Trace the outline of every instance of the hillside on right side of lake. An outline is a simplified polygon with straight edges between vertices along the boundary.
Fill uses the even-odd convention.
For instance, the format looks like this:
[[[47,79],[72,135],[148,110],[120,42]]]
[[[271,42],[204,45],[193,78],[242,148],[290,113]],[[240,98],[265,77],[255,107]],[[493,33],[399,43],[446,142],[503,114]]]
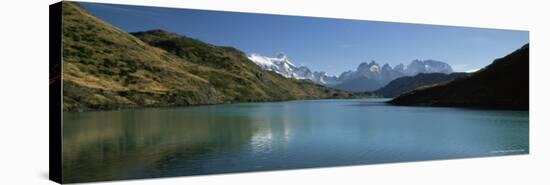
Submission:
[[[373,92],[387,98],[393,98],[399,96],[399,95],[416,89],[423,86],[427,86],[434,85],[439,83],[443,83],[454,80],[454,79],[462,77],[467,76],[467,73],[456,72],[451,74],[437,73],[421,73],[415,76],[406,76],[398,78],[392,81],[385,86]]]
[[[478,71],[466,77],[457,79],[446,83],[421,88],[401,95],[390,101],[391,104],[400,105],[427,106],[455,106],[504,109],[529,110],[529,44],[527,44],[503,58],[496,59],[493,63]]]

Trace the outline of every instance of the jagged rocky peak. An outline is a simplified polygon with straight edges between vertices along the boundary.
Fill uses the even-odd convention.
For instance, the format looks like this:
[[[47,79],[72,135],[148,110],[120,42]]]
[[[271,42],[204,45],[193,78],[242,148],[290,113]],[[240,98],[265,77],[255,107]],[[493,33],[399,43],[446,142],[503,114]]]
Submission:
[[[362,64],[361,62],[357,68],[357,70],[364,68],[369,65],[365,62],[362,62]]]
[[[407,75],[411,76],[415,75],[419,73],[442,73],[449,74],[453,72],[454,72],[452,68],[449,64],[440,61],[434,60],[420,60],[416,59],[411,62],[404,70],[404,71]]]
[[[276,58],[286,61],[288,61],[288,57],[285,53],[281,52],[280,52],[276,54]]]
[[[388,64],[384,64],[382,67],[382,71],[391,71],[392,69],[392,67]]]
[[[372,61],[368,63],[364,62],[360,64],[357,68],[357,71],[361,71],[363,73],[374,72],[378,72],[380,71],[380,67],[378,63],[375,62],[377,61],[372,60]]]
[[[371,65],[378,65],[375,60],[370,60],[372,61],[368,64]]]
[[[393,68],[393,69],[400,72],[404,71],[405,67],[404,64],[399,64],[397,65]]]

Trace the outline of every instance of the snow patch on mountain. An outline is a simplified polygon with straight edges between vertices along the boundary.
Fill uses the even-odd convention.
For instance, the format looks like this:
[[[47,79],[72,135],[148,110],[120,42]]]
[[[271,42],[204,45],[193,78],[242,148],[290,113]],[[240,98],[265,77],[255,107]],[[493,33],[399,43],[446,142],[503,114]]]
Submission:
[[[270,57],[264,56],[257,54],[252,54],[248,55],[248,58],[262,68],[262,69],[275,72],[287,78],[304,79],[310,80],[316,83],[324,85],[332,82],[337,77],[333,76],[329,76],[324,72],[311,71],[308,67],[302,66],[298,67],[289,60],[288,56],[283,53],[279,53],[274,57]]]

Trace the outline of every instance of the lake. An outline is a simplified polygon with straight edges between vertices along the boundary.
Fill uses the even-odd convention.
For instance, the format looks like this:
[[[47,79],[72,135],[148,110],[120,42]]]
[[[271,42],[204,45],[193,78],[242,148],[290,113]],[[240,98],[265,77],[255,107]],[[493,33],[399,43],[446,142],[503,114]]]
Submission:
[[[88,112],[63,112],[63,182],[75,182],[130,179],[175,176],[254,171],[397,162],[524,154],[529,154],[529,111],[509,111],[455,108],[415,107],[394,106],[384,103],[388,99],[357,99],[353,100],[311,100],[263,103],[246,103],[170,108],[151,108]]]

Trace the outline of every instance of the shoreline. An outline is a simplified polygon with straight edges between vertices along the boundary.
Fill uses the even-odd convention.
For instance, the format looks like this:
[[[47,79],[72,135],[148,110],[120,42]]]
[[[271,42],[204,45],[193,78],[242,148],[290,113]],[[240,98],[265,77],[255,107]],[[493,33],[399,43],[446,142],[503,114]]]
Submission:
[[[381,97],[360,97],[342,98],[328,97],[328,98],[294,99],[281,100],[259,101],[248,101],[232,102],[228,102],[208,104],[200,104],[178,105],[161,105],[139,106],[131,106],[111,108],[88,109],[80,109],[66,110],[62,110],[63,113],[74,113],[95,112],[102,112],[120,110],[140,109],[153,108],[174,108],[197,107],[202,106],[223,105],[230,104],[253,103],[267,103],[288,102],[292,101],[315,100],[340,100],[363,99],[388,99]]]

